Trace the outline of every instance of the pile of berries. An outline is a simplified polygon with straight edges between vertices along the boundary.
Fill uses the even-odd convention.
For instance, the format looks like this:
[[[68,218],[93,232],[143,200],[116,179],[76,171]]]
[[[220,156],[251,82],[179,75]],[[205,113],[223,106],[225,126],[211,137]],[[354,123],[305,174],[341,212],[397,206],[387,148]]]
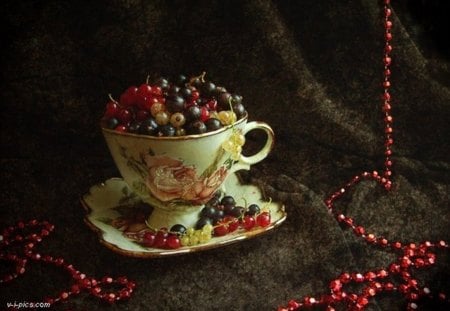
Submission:
[[[102,119],[102,127],[117,130],[115,131],[155,136],[180,136],[198,134],[218,130],[224,126],[229,125],[244,117],[247,113],[242,102],[242,96],[230,93],[223,86],[216,86],[213,82],[205,80],[205,73],[199,76],[190,78],[180,75],[172,81],[161,77],[153,83],[146,82],[138,87],[132,86],[120,95],[119,101],[114,100],[111,95]]]
[[[177,224],[173,226],[168,230],[164,228],[157,230],[150,230],[145,233],[142,238],[141,244],[147,247],[151,247],[165,249],[176,249],[182,246],[192,246],[208,242],[213,237],[224,236],[239,229],[250,230],[257,226],[262,227],[266,227],[270,225],[271,221],[271,216],[269,211],[264,208],[260,208],[258,204],[251,204],[245,207],[237,205],[235,199],[231,196],[224,196],[221,200],[219,194],[216,194],[204,207],[199,214],[199,218],[194,228],[187,228],[181,224]]]

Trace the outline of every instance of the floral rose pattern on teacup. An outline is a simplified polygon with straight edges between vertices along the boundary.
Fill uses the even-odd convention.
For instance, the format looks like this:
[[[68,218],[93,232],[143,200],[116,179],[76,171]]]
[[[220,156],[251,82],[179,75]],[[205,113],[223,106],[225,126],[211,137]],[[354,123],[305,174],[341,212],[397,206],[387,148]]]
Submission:
[[[164,202],[175,200],[182,200],[191,202],[195,204],[202,204],[207,202],[222,183],[227,174],[227,170],[225,166],[221,166],[209,176],[198,176],[195,167],[191,166],[185,166],[182,161],[165,156],[157,155],[145,155],[144,160],[148,170],[148,175],[146,178],[146,185],[154,197]]]

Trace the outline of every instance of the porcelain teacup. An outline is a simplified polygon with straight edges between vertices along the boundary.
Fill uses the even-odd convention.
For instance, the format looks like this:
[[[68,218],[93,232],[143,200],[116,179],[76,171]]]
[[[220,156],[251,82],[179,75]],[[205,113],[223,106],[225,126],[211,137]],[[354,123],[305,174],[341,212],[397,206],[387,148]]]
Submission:
[[[268,124],[256,121],[248,122],[247,115],[233,124],[214,131],[202,134],[170,137],[160,137],[120,132],[102,127],[102,131],[114,161],[125,182],[129,185],[142,200],[152,206],[153,210],[147,221],[148,226],[155,229],[169,228],[175,224],[181,224],[187,227],[194,227],[201,208],[219,189],[225,191],[224,182],[229,175],[238,170],[249,170],[250,166],[263,160],[269,153],[273,147],[274,139],[274,132]],[[264,145],[258,152],[251,156],[245,156],[241,153],[245,140],[245,134],[253,130],[261,130],[265,132],[267,137]]]

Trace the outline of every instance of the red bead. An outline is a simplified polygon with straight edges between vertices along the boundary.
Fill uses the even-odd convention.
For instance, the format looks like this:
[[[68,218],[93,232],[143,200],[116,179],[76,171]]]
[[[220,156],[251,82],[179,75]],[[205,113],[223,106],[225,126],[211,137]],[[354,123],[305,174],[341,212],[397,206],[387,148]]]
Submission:
[[[95,296],[99,295],[102,291],[102,289],[100,287],[96,286],[97,287],[93,287],[90,292]]]
[[[342,286],[342,283],[338,280],[335,280],[331,281],[329,286],[330,288],[333,292],[337,292],[341,290]]]
[[[353,231],[357,234],[359,235],[363,235],[365,233],[365,229],[361,226],[356,226],[358,227],[355,227]]]
[[[396,264],[395,265],[394,263],[389,266],[389,271],[392,273],[396,273],[400,272],[400,265]]]
[[[339,276],[339,280],[343,283],[344,283],[344,284],[349,282],[351,279],[351,275],[349,273],[345,272],[343,273]]]
[[[386,270],[382,269],[378,271],[377,276],[380,278],[384,278],[388,276],[388,272]]]
[[[390,65],[392,60],[391,57],[386,56],[386,57],[383,58],[383,61],[386,66],[389,66]]]
[[[406,268],[410,266],[411,264],[411,259],[410,261],[409,257],[406,256],[402,257],[402,258],[400,262],[401,267]]]
[[[385,8],[384,13],[385,11],[385,16],[388,17],[390,16],[392,12],[391,9],[387,8]]]
[[[386,22],[385,20],[385,25],[386,29],[391,29],[393,24],[392,21],[388,20]]]
[[[390,282],[388,282],[384,284],[384,289],[387,291],[391,291],[395,288],[393,284]]]
[[[385,35],[385,40],[387,41],[391,41],[392,39],[392,34],[390,32],[386,32]]]
[[[358,282],[363,282],[364,280],[364,276],[360,273],[354,273],[356,274],[352,274],[352,278],[354,281],[360,283]]]
[[[71,291],[73,294],[77,294],[80,293],[80,289],[79,285],[75,284],[71,286]]]
[[[374,234],[371,233],[367,235],[365,239],[366,239],[366,241],[370,243],[374,243],[376,240],[376,238]]]
[[[299,308],[300,307],[300,303],[298,303],[298,302],[294,300],[290,300],[288,303],[288,308],[292,308],[294,310]]]
[[[374,272],[370,271],[368,272],[364,275],[364,277],[365,279],[370,281],[376,278],[377,276]]]
[[[69,297],[69,293],[65,292],[62,292],[59,297],[63,300],[67,299]]]

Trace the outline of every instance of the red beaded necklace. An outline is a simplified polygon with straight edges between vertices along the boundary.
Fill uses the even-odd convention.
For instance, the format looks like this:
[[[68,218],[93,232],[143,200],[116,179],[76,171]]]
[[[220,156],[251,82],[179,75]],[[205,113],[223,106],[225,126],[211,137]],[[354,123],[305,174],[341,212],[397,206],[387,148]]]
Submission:
[[[362,173],[353,177],[350,181],[333,193],[325,200],[325,204],[329,211],[336,217],[337,221],[352,229],[355,234],[363,239],[369,244],[396,251],[399,255],[396,261],[390,263],[388,267],[365,272],[344,272],[329,283],[330,293],[317,297],[307,296],[300,300],[290,300],[287,305],[279,307],[277,311],[288,311],[309,308],[313,306],[326,306],[326,310],[333,311],[337,305],[342,305],[351,310],[364,310],[371,298],[382,293],[397,292],[403,295],[407,301],[407,310],[418,310],[418,300],[424,297],[432,298],[436,297],[446,303],[450,303],[450,299],[442,291],[434,295],[427,286],[421,285],[412,273],[414,269],[418,269],[434,265],[436,260],[436,249],[449,249],[448,243],[442,240],[435,243],[428,241],[404,245],[398,241],[390,241],[384,237],[366,231],[362,225],[358,225],[352,218],[341,213],[335,209],[334,203],[344,196],[355,185],[364,180],[372,180],[383,186],[386,191],[391,190],[392,165],[393,127],[393,118],[391,112],[390,76],[392,28],[390,0],[384,0],[383,10],[384,14],[384,37],[385,41],[383,62],[384,66],[383,79],[383,98],[382,110],[384,114],[384,131],[385,137],[384,150],[385,158],[383,171],[380,175],[377,171]],[[347,286],[352,283],[360,284],[362,289],[358,292],[345,291]],[[400,282],[394,282],[393,276],[399,276]]]
[[[25,272],[26,264],[30,261],[41,262],[59,267],[68,272],[74,281],[69,289],[61,291],[57,297],[47,297],[43,299],[43,303],[53,304],[67,299],[84,291],[91,295],[109,303],[113,303],[130,297],[135,287],[135,283],[129,280],[125,277],[114,278],[106,276],[99,280],[87,276],[76,269],[73,265],[68,263],[62,258],[58,257],[56,258],[49,255],[42,255],[35,250],[36,245],[40,242],[54,230],[54,226],[46,221],[40,222],[36,220],[32,220],[26,223],[19,221],[16,225],[5,228],[0,236],[0,260],[11,262],[15,265],[14,272],[0,277],[0,284],[10,282]],[[121,288],[115,291],[108,290],[108,285],[120,286]]]

